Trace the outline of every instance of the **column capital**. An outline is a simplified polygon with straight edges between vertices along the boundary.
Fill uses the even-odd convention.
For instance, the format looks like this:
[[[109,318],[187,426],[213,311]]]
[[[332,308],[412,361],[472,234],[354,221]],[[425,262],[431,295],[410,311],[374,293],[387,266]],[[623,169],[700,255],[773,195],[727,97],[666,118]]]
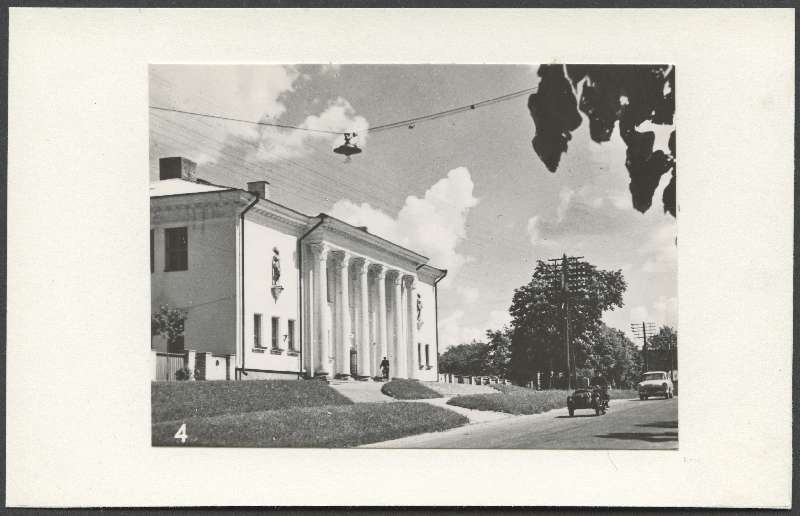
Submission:
[[[392,284],[395,286],[400,286],[402,279],[402,273],[398,270],[393,269],[388,271],[387,272],[387,276]]]
[[[337,258],[336,266],[341,269],[348,267],[352,255],[348,252],[344,250],[337,250],[331,251]]]
[[[370,267],[374,272],[378,280],[382,280],[384,279],[386,274],[386,270],[384,266],[382,264],[374,263],[370,265]]]
[[[330,251],[330,247],[328,244],[321,242],[312,242],[308,244],[308,246],[312,253],[314,257],[319,260],[326,260]]]
[[[412,275],[408,274],[402,276],[402,278],[404,282],[407,289],[414,289],[416,285],[416,277]]]
[[[351,259],[351,261],[354,265],[355,271],[358,274],[367,273],[370,264],[368,260],[364,257],[356,256]]]

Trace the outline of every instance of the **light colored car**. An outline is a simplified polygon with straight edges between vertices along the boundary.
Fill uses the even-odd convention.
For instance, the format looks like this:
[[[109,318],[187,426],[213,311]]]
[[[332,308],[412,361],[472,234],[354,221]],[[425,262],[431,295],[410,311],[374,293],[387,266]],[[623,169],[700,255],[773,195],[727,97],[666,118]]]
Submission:
[[[641,378],[641,382],[637,384],[637,389],[639,393],[640,400],[646,400],[649,396],[653,396],[657,395],[662,396],[666,399],[672,398],[674,386],[667,373],[663,371],[652,371],[643,373]]]

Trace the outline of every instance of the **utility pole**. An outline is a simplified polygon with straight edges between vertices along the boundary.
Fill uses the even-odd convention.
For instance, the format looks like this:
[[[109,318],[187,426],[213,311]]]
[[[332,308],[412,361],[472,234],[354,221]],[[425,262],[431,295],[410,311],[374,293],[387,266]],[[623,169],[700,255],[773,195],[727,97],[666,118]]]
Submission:
[[[648,335],[652,337],[655,333],[655,324],[650,322],[642,322],[640,327],[638,324],[631,324],[631,328],[634,334],[638,338],[642,338],[643,342],[643,346],[642,350],[644,366],[644,372],[648,371],[647,352],[647,341]]]
[[[560,258],[549,259],[548,274],[548,279],[554,291],[560,293],[562,311],[564,322],[564,350],[568,384],[568,389],[572,390],[578,379],[574,378],[574,360],[570,360],[571,350],[570,327],[569,315],[570,311],[570,300],[573,294],[586,294],[587,282],[591,269],[588,263],[579,261],[584,257],[569,257],[565,254]]]

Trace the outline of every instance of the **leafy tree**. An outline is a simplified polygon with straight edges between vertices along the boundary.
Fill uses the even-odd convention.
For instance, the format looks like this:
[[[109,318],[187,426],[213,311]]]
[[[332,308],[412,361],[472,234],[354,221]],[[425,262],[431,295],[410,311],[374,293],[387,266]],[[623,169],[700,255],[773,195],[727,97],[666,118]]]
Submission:
[[[512,318],[512,341],[511,374],[514,381],[523,384],[534,378],[536,371],[566,371],[564,302],[569,302],[569,327],[571,342],[570,362],[579,368],[587,362],[594,340],[601,327],[601,318],[604,311],[623,306],[623,294],[627,286],[620,270],[608,271],[589,266],[586,276],[585,288],[576,289],[566,292],[553,286],[548,265],[538,260],[530,282],[515,290],[510,311]]]
[[[615,386],[628,388],[636,384],[640,377],[642,366],[641,354],[632,341],[620,330],[601,324],[594,337],[586,365],[596,374],[603,374]]]
[[[627,147],[626,164],[630,179],[629,187],[634,208],[643,213],[650,208],[655,190],[663,174],[671,173],[672,177],[662,196],[664,210],[675,217],[676,173],[676,133],[672,131],[669,141],[669,153],[653,149],[656,134],[651,131],[639,132],[636,128],[645,122],[669,125],[673,123],[675,107],[675,70],[673,66],[621,65],[541,65],[537,71],[541,79],[537,92],[529,96],[528,107],[536,128],[532,144],[536,153],[551,172],[556,172],[562,154],[567,151],[571,135],[583,122],[578,110],[588,116],[591,139],[597,143],[608,142],[618,121],[620,134]]]
[[[183,336],[184,330],[184,325],[187,315],[186,311],[171,308],[165,305],[160,307],[159,311],[151,315],[151,334],[165,336],[167,343],[167,349],[172,350],[176,348],[176,345]]]
[[[443,353],[439,357],[439,368],[441,372],[460,375],[475,375],[492,374],[486,370],[489,363],[490,350],[488,344],[473,340],[472,342],[450,347]]]
[[[659,332],[648,339],[648,367],[652,370],[668,370],[677,367],[677,352],[678,344],[677,331],[669,326],[662,326],[659,330]]]
[[[507,326],[499,330],[487,330],[486,334],[488,349],[487,357],[488,363],[486,368],[491,374],[506,378],[510,377],[511,367],[511,331]]]

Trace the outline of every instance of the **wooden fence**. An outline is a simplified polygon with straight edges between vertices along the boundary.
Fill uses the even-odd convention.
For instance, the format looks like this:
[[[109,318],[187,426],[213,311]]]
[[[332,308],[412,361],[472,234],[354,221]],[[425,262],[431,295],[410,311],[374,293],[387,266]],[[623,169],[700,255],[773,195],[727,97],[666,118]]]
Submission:
[[[175,373],[180,369],[184,367],[185,359],[185,355],[182,353],[172,353],[156,352],[156,380],[160,381],[169,380],[175,380]]]

